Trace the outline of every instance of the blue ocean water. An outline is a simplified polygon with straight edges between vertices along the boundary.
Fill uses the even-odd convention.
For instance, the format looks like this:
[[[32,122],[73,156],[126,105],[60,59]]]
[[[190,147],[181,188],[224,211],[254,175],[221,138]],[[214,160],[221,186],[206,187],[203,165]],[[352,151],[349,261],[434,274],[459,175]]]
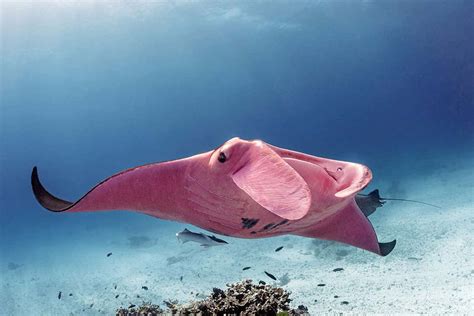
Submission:
[[[364,163],[375,173],[372,188],[379,187],[393,197],[434,201],[443,206],[441,218],[431,218],[435,222],[449,220],[452,207],[463,207],[472,213],[474,128],[474,1],[419,1],[177,2],[10,2],[1,2],[0,93],[0,240],[1,302],[8,314],[25,314],[25,302],[57,315],[78,309],[100,293],[85,288],[73,305],[57,305],[57,291],[73,278],[77,287],[87,287],[81,276],[65,272],[47,278],[43,271],[61,271],[61,262],[76,257],[86,258],[91,271],[105,272],[108,268],[95,261],[95,248],[107,254],[111,243],[142,233],[149,237],[157,230],[169,232],[169,244],[175,243],[174,232],[185,227],[134,213],[117,212],[70,214],[52,214],[41,208],[30,191],[31,168],[36,165],[47,188],[54,194],[69,200],[78,198],[101,180],[121,170],[150,162],[171,160],[210,150],[235,136],[245,139],[262,139],[268,143],[318,156]],[[397,204],[390,212],[381,214],[376,225],[383,229],[385,219],[398,223],[420,219],[402,211],[414,205]],[[132,278],[138,267],[117,261],[115,268]],[[160,240],[147,255],[157,260],[170,257],[172,252],[160,253]],[[473,288],[473,274],[468,274],[456,284],[467,292]],[[468,238],[472,239],[473,217],[461,212],[456,219],[471,228]],[[96,302],[108,308],[90,309],[88,313],[113,313],[113,302]],[[239,277],[218,275],[211,283],[237,282]],[[455,304],[456,298],[434,307],[438,313],[450,312],[446,306]],[[375,312],[376,307],[358,307],[354,302],[352,312]],[[310,307],[310,311],[330,311],[330,303]],[[387,238],[417,235],[415,230],[398,234],[387,233]],[[126,256],[135,256],[134,249],[116,247]],[[437,210],[423,209],[423,221]],[[45,279],[43,285],[33,285],[36,277]],[[424,242],[437,239],[426,232]],[[420,288],[428,286],[427,280],[418,280]],[[228,266],[214,265],[214,269],[227,270]],[[404,252],[402,258],[418,256]],[[53,285],[47,292],[43,291],[45,284]],[[335,260],[328,255],[327,264]]]

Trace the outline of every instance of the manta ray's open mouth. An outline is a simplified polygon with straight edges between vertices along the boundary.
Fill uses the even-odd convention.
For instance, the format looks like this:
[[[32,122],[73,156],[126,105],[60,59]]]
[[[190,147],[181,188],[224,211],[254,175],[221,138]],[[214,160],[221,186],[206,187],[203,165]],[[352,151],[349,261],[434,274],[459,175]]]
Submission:
[[[328,170],[329,169],[325,168],[324,169],[329,176],[337,182],[339,182],[338,179],[340,179],[342,175],[338,175],[336,172]],[[338,171],[342,172],[342,168],[338,168]]]

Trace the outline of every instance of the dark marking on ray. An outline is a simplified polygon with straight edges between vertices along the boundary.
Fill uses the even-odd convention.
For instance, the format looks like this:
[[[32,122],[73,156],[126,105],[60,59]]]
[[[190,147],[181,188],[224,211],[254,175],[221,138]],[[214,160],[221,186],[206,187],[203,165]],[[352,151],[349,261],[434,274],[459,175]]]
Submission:
[[[258,223],[259,219],[245,218],[241,218],[242,220],[242,228],[249,229],[253,227]]]
[[[272,223],[270,223],[266,225],[263,227],[263,230],[266,230],[274,226],[276,224]]]
[[[282,221],[279,223],[274,225],[271,229],[274,229],[289,222],[290,221],[286,219]]]

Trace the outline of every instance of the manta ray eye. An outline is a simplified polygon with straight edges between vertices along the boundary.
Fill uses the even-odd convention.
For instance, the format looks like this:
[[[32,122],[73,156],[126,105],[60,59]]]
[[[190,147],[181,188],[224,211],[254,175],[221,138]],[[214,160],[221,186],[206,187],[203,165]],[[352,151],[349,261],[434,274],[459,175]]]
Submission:
[[[224,163],[227,159],[226,155],[222,152],[221,152],[218,157],[218,161],[222,163]]]

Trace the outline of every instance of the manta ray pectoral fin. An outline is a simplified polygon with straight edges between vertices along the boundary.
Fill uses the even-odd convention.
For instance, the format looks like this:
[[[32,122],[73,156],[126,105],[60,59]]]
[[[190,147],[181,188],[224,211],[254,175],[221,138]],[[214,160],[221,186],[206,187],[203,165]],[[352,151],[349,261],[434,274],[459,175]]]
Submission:
[[[382,256],[385,256],[391,252],[395,246],[396,240],[388,243],[379,243],[375,231],[367,217],[363,214],[354,201],[339,211],[314,226],[294,234],[302,236],[336,241],[344,243],[367,250]]]
[[[37,168],[34,166],[31,176],[31,182],[34,195],[40,204],[45,208],[51,211],[58,212],[73,212],[96,211],[119,210],[132,210],[147,213],[150,209],[169,210],[174,210],[176,206],[174,198],[161,199],[162,196],[166,196],[175,193],[172,183],[166,181],[176,181],[173,177],[178,169],[182,167],[183,162],[177,161],[178,162],[155,163],[127,169],[117,173],[103,180],[94,186],[86,193],[76,201],[72,202],[66,201],[58,198],[49,193],[43,186],[39,180]],[[168,219],[175,219],[175,213],[172,212],[168,213],[163,212],[159,214]]]
[[[35,166],[32,171],[31,177],[31,181],[32,187],[35,197],[40,204],[45,208],[51,211],[56,212],[61,212],[66,210],[75,204],[74,203],[60,199],[54,196],[47,191],[41,183],[39,179],[38,174],[37,167]]]

